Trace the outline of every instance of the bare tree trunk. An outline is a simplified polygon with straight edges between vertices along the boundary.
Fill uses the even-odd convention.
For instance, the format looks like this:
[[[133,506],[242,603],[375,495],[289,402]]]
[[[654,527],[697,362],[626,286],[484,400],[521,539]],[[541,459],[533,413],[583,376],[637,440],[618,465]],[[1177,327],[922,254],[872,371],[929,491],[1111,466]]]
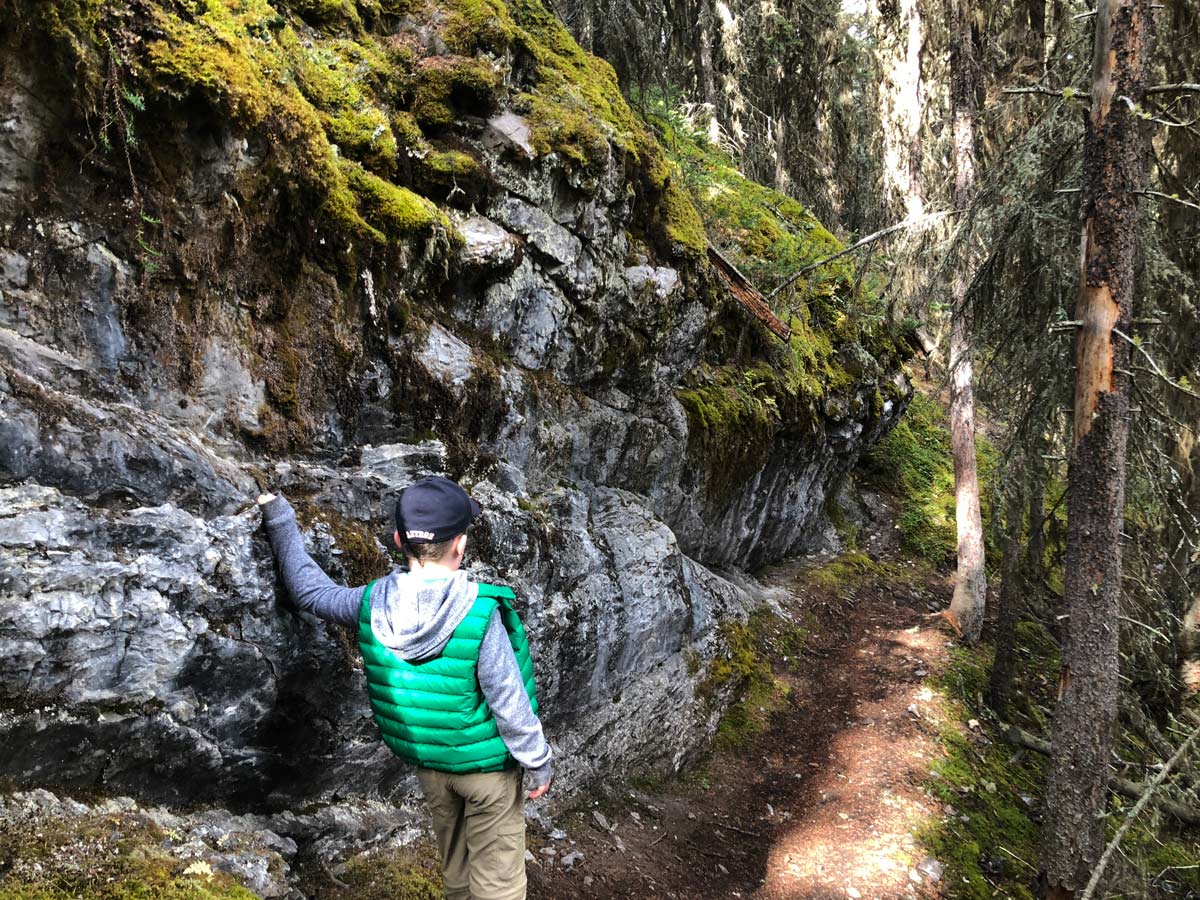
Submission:
[[[777,107],[774,128],[775,164],[774,186],[776,191],[783,193],[787,191],[788,185],[788,177],[786,165],[786,129],[785,118]]]
[[[950,345],[950,419],[955,478],[956,518],[958,554],[955,587],[949,614],[969,643],[978,641],[983,625],[986,597],[984,546],[975,450],[973,382],[973,356],[971,344],[972,317],[967,295],[966,258],[965,253],[955,269],[952,284],[952,321]],[[951,103],[955,172],[954,204],[958,210],[970,206],[975,187],[974,125],[976,112],[974,44],[968,10],[964,8],[964,0],[949,0],[951,8]]]
[[[903,203],[906,218],[916,220],[925,213],[924,186],[921,171],[921,127],[923,102],[922,63],[923,37],[919,0],[900,0],[898,11],[897,45],[889,53],[885,83],[881,90],[885,174],[889,194]]]
[[[1046,50],[1045,46],[1046,34],[1046,0],[1029,0],[1027,5],[1030,33],[1030,43],[1035,50],[1039,71],[1044,73],[1046,64]]]
[[[1022,600],[1026,592],[1023,575],[1021,538],[1024,515],[1024,498],[1019,486],[1014,486],[1007,499],[1006,507],[1003,557],[1001,565],[1001,587],[999,597],[999,613],[995,641],[995,652],[989,686],[989,705],[1003,718],[1010,696],[1015,666],[1015,633],[1022,609]]]
[[[924,103],[922,81],[922,57],[923,41],[919,0],[903,0],[901,5],[906,31],[905,67],[910,80],[905,86],[901,102],[905,108],[905,135],[908,145],[907,159],[908,177],[905,201],[906,217],[914,220],[925,214],[925,210],[922,171],[921,112]]]
[[[1034,447],[1038,453],[1038,460],[1030,466],[1028,498],[1029,536],[1026,552],[1025,567],[1025,577],[1030,590],[1040,595],[1045,587],[1046,526],[1045,521],[1045,472],[1039,455],[1044,446],[1044,440],[1038,439]]]
[[[692,26],[696,32],[695,61],[697,85],[704,102],[712,107],[715,115],[717,96],[713,59],[712,24],[712,13],[708,3],[703,0],[699,0],[695,8],[695,15]]]
[[[1095,16],[1092,103],[1085,141],[1082,190],[1083,233],[1075,353],[1074,439],[1069,466],[1068,526],[1063,597],[1069,617],[1053,730],[1051,765],[1047,781],[1042,839],[1040,884],[1043,896],[1052,900],[1072,899],[1084,886],[1104,847],[1104,813],[1119,689],[1118,621],[1121,580],[1121,547],[1129,405],[1129,340],[1132,320],[1137,194],[1144,181],[1146,144],[1141,124],[1129,107],[1142,102],[1153,26],[1149,0],[1099,0]]]

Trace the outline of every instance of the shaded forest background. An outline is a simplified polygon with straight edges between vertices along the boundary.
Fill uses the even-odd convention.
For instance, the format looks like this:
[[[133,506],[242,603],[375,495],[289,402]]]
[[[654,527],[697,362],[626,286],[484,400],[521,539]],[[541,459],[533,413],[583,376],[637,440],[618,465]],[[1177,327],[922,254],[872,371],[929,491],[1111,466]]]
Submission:
[[[1096,15],[1093,5],[1075,2],[925,3],[918,0],[774,2],[559,0],[556,8],[584,47],[612,62],[624,88],[670,143],[681,132],[738,160],[744,174],[808,205],[848,246],[860,240],[853,275],[885,301],[870,313],[921,335],[932,391],[948,388],[954,324],[961,323],[975,361],[976,426],[989,443],[981,488],[990,590],[988,639],[996,643],[989,699],[998,716],[1050,734],[1053,700],[1042,706],[1011,682],[1016,659],[1064,645],[1070,612],[1064,600],[1068,472],[1072,451],[1073,352],[1080,287],[1080,226]],[[1120,733],[1112,747],[1118,767],[1143,766],[1152,775],[1196,727],[1194,695],[1200,686],[1200,488],[1197,484],[1200,340],[1197,309],[1200,105],[1200,8],[1183,0],[1153,6],[1145,98],[1123,100],[1145,149],[1145,181],[1137,196],[1132,330],[1113,339],[1128,343],[1130,431],[1120,567]],[[801,259],[788,270],[752,273],[781,316],[803,312],[797,289],[820,279],[821,260]],[[914,508],[907,523],[925,552],[943,564],[953,560],[953,518],[934,541],[933,514]],[[974,180],[964,192],[953,122],[964,107],[973,117]],[[1194,807],[1198,797],[1185,752],[1175,763],[1186,771],[1163,794]],[[694,192],[712,191],[702,162],[690,167],[683,166]],[[1035,631],[1015,624],[1042,626],[1053,642],[1033,647]],[[1150,884],[1156,873],[1143,870],[1133,883]]]

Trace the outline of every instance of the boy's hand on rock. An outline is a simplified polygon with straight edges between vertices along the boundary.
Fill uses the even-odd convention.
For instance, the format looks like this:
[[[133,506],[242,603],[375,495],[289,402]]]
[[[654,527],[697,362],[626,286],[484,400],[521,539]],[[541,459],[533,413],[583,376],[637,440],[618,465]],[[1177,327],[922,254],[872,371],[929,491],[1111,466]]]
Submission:
[[[553,779],[552,779],[544,784],[539,786],[530,792],[528,796],[530,800],[536,800],[543,796],[549,789]]]
[[[259,494],[257,498],[257,503],[259,506],[263,506],[269,503],[275,499],[275,495],[270,493]]]

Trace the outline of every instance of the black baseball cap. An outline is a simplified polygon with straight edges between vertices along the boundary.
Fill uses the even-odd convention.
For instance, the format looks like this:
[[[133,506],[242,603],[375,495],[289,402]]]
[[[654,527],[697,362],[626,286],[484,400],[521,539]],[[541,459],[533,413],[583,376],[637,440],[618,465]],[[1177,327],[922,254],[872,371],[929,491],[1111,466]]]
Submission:
[[[403,540],[410,544],[443,542],[465,532],[470,523],[481,511],[479,504],[468,496],[461,486],[445,477],[431,476],[414,483],[402,491],[396,506],[396,529]]]

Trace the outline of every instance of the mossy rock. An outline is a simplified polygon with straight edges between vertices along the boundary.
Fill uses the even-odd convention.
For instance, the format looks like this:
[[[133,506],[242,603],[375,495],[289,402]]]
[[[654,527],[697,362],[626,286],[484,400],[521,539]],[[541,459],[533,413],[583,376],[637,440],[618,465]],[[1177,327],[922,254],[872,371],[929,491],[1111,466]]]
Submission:
[[[436,197],[441,201],[463,209],[468,209],[479,204],[486,195],[489,185],[487,173],[481,165],[471,154],[458,150],[432,150],[420,159],[415,170],[416,185],[424,196]]]
[[[434,131],[444,130],[453,125],[457,114],[485,115],[495,106],[495,93],[500,83],[500,75],[488,60],[472,57],[431,57],[422,61],[418,69],[411,113],[422,128]]]
[[[336,880],[330,878],[326,869],[311,870],[302,886],[306,895],[314,900],[444,900],[445,896],[436,848],[425,842],[393,850],[372,850],[354,856],[335,869]]]
[[[350,0],[288,0],[289,6],[294,10],[308,23],[317,26],[330,26],[350,24],[357,25],[361,24],[356,5]]]
[[[507,52],[517,34],[517,29],[502,0],[445,0],[444,5],[448,18],[443,33],[443,38],[450,49],[457,54],[471,55],[481,52],[499,55]]]
[[[71,900],[82,896],[94,900],[255,900],[256,896],[229,877],[204,865],[191,867],[163,851],[164,834],[152,822],[137,815],[122,814],[65,819],[36,816],[26,821],[8,822],[0,834],[0,860],[6,860],[6,873],[0,880],[0,900]]]
[[[410,190],[396,185],[367,171],[356,163],[346,160],[340,164],[348,185],[356,200],[355,204],[358,214],[370,227],[380,242],[405,237],[428,230],[438,224],[445,231],[451,230],[448,221],[433,203]]]

